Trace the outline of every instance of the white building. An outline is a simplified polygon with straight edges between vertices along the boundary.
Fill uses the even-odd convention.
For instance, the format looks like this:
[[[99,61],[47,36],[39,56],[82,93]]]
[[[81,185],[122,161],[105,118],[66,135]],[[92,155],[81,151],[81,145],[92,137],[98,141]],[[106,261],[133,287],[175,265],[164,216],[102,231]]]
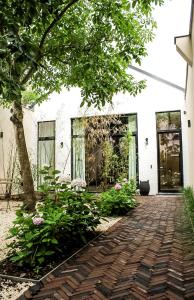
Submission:
[[[87,170],[87,151],[85,151],[87,140],[83,131],[76,132],[74,120],[81,117],[99,115],[108,115],[115,114],[123,117],[124,123],[129,121],[133,134],[133,141],[130,146],[130,161],[128,169],[129,177],[137,177],[137,180],[149,180],[151,189],[150,194],[181,191],[182,186],[189,184],[188,173],[188,142],[186,133],[186,123],[184,91],[185,82],[185,64],[176,52],[173,42],[174,36],[183,34],[181,30],[187,30],[186,22],[180,26],[180,19],[183,20],[183,15],[188,13],[190,0],[182,1],[173,0],[156,10],[156,19],[158,23],[158,29],[156,33],[156,39],[148,48],[148,56],[143,62],[141,68],[130,68],[130,72],[136,75],[136,79],[147,79],[147,87],[138,97],[133,97],[127,94],[116,95],[113,100],[114,107],[108,105],[101,110],[80,108],[81,98],[79,89],[64,90],[59,94],[52,94],[48,101],[39,106],[35,106],[32,116],[33,120],[28,118],[31,133],[28,146],[32,153],[32,162],[40,168],[45,164],[53,165],[65,176],[69,175],[73,178],[78,177],[85,177]],[[116,144],[119,144],[119,137],[112,137]],[[95,169],[98,174],[100,169],[95,165]],[[0,117],[0,127],[3,122]],[[97,157],[95,163],[100,163]]]
[[[49,101],[44,103],[39,107],[35,107],[34,115],[36,118],[39,129],[39,135],[35,140],[34,149],[36,145],[38,139],[38,159],[39,167],[47,163],[53,163],[55,160],[55,168],[59,170],[66,176],[70,173],[72,177],[81,177],[85,178],[85,156],[87,156],[84,143],[81,139],[77,142],[81,144],[81,155],[77,154],[72,147],[74,138],[79,137],[72,129],[72,120],[85,116],[104,115],[116,114],[122,116],[131,116],[130,119],[134,117],[136,121],[136,127],[132,130],[135,136],[133,150],[131,154],[134,158],[130,161],[129,172],[132,176],[138,176],[139,180],[149,180],[151,189],[150,194],[156,194],[159,192],[168,192],[179,191],[183,184],[187,184],[186,167],[186,159],[185,150],[187,141],[182,136],[184,137],[184,128],[181,127],[181,122],[184,118],[184,89],[160,78],[151,78],[152,74],[146,75],[137,71],[131,70],[140,79],[147,77],[147,87],[141,94],[136,97],[120,94],[114,97],[114,107],[107,105],[101,112],[94,109],[79,109],[81,98],[79,89],[73,89],[70,91],[65,91],[60,94],[54,94],[50,97]],[[81,173],[76,173],[76,159],[81,161]],[[51,130],[52,123],[41,123],[47,121],[53,121],[53,125],[55,129]],[[160,124],[161,128],[156,126],[160,119],[164,120]],[[166,149],[166,157],[163,157],[164,153],[164,146]],[[137,151],[137,157],[134,156],[134,151]],[[180,117],[180,124],[176,123]],[[81,132],[80,138],[83,137]]]
[[[185,100],[186,114],[185,125],[187,128],[186,132],[188,141],[189,141],[188,146],[188,155],[189,163],[187,171],[188,175],[188,185],[193,186],[194,188],[194,88],[193,90],[194,82],[194,69],[193,65],[194,59],[194,21],[193,17],[194,11],[194,1],[192,1],[190,21],[190,26],[189,35],[186,30],[184,34],[188,35],[177,36],[175,40],[177,50],[179,53],[187,63],[186,82],[186,102]]]

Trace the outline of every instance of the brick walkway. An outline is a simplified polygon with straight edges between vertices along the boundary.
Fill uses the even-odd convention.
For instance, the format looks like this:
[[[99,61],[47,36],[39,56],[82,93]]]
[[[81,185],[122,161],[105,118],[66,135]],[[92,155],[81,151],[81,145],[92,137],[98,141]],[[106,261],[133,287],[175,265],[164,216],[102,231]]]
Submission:
[[[141,201],[141,205],[134,210],[129,216],[125,217],[121,220],[107,232],[102,235],[75,258],[71,259],[43,280],[42,285],[36,293],[31,291],[26,292],[22,299],[52,300],[56,299],[64,300],[68,299],[73,300],[101,300],[110,299],[119,300],[123,299],[127,300],[156,299],[161,300],[168,299],[172,300],[187,299],[194,299],[194,249],[192,243],[192,234],[189,228],[183,212],[183,200],[179,197],[164,197],[147,197]]]

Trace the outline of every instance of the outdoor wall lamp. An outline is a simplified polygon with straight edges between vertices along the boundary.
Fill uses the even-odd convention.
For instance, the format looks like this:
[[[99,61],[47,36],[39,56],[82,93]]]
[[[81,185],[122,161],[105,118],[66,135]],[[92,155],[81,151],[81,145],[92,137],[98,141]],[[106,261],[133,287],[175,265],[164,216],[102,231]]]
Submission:
[[[0,138],[3,138],[3,132],[0,132]]]
[[[148,145],[148,138],[145,138],[145,145]]]
[[[61,142],[60,145],[61,148],[63,148],[63,142]]]

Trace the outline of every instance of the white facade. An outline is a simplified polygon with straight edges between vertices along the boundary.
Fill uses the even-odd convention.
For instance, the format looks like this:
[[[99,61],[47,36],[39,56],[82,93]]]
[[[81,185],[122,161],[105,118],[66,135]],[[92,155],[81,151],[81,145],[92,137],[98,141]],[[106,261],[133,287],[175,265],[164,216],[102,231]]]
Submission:
[[[184,185],[188,184],[188,151],[186,134],[186,122],[184,92],[172,86],[158,80],[153,79],[143,74],[130,69],[129,71],[135,75],[139,79],[147,79],[147,87],[141,94],[136,97],[120,94],[114,97],[114,108],[107,106],[100,111],[92,109],[80,109],[81,98],[79,89],[73,89],[70,91],[64,91],[60,94],[54,94],[50,97],[49,101],[44,103],[40,106],[35,108],[35,114],[36,121],[56,120],[56,138],[55,161],[56,168],[60,170],[66,175],[71,173],[71,118],[85,116],[117,113],[115,114],[137,113],[138,121],[138,143],[139,177],[140,180],[150,180],[151,190],[151,194],[158,194],[158,170],[156,120],[156,112],[180,110],[182,119],[183,175]],[[154,41],[148,45],[148,56],[143,60],[141,68],[144,70],[183,87],[185,86],[185,75],[186,65],[176,51],[173,43],[174,36],[183,34],[188,28],[188,19],[190,8],[190,0],[173,0],[169,2],[165,2],[163,6],[155,9],[154,16],[157,22],[156,36]],[[37,138],[34,139],[34,148],[37,144]],[[145,138],[148,138],[148,145],[145,144]]]
[[[0,107],[0,179],[10,179],[12,176],[13,169],[15,170],[14,172],[15,176],[20,177],[19,171],[18,169],[16,173],[16,163],[18,166],[17,158],[15,141],[14,128],[12,123],[10,120],[11,114],[9,109],[4,108]],[[25,132],[26,140],[29,156],[31,161],[36,161],[36,148],[33,148],[33,143],[31,142],[35,139],[34,135],[33,130],[35,126],[33,112],[28,109],[24,109],[24,128]],[[4,192],[5,188],[5,184],[0,184],[0,194]]]
[[[186,99],[185,103],[186,109],[185,121],[186,133],[188,141],[188,152],[189,162],[187,170],[188,176],[188,185],[194,187],[194,91],[193,87],[194,81],[194,69],[193,65],[194,59],[194,21],[193,17],[194,11],[194,1],[192,0],[191,14],[190,23],[190,30],[189,35],[182,36],[176,37],[176,45],[177,51],[183,58],[187,63],[187,72],[186,79],[187,77],[186,88]]]
[[[147,88],[135,98],[127,94],[120,94],[114,97],[114,106],[112,107],[108,105],[100,111],[96,109],[90,109],[84,108],[80,109],[81,98],[79,89],[73,89],[70,91],[64,91],[60,94],[53,94],[48,101],[35,108],[34,115],[37,122],[56,120],[56,138],[55,161],[55,165],[56,169],[60,170],[64,176],[71,174],[71,118],[86,116],[116,114],[126,114],[137,113],[138,129],[138,149],[139,171],[139,180],[149,180],[151,188],[150,193],[153,194],[158,194],[158,170],[157,147],[156,120],[156,112],[173,111],[181,110],[182,119],[184,116],[184,92],[177,88],[148,77],[135,71],[132,71],[138,79],[147,78]],[[184,178],[184,184],[187,184],[186,168],[187,164],[187,156],[186,152],[187,142],[183,137],[183,150],[184,162],[183,166]],[[37,143],[37,137],[34,140],[34,149]],[[148,146],[145,141],[148,137]],[[184,129],[182,128],[184,138]]]
[[[155,79],[140,72],[130,69],[129,71],[134,74],[137,79],[147,79],[147,88],[135,98],[127,94],[116,95],[113,100],[114,107],[108,105],[100,111],[93,109],[84,108],[80,109],[81,97],[79,89],[74,88],[69,91],[64,90],[59,94],[53,93],[47,102],[34,107],[34,112],[30,112],[25,113],[25,129],[28,148],[33,164],[37,164],[37,141],[38,137],[37,122],[56,120],[55,141],[55,167],[65,175],[71,174],[71,118],[86,116],[116,114],[126,114],[137,113],[138,127],[138,171],[140,180],[149,180],[151,188],[150,194],[158,194],[158,161],[156,123],[156,112],[173,111],[181,110],[182,125],[183,175],[184,186],[189,184],[188,142],[187,129],[187,118],[185,105],[184,92],[174,85],[185,86],[185,71],[186,65],[176,51],[173,44],[174,36],[183,34],[187,30],[188,26],[187,18],[190,5],[190,0],[173,0],[165,3],[163,7],[158,7],[155,11],[154,15],[158,25],[155,42],[148,44],[148,56],[143,60],[141,68],[152,74],[159,76],[170,82],[165,82],[155,77]],[[4,142],[4,148],[7,149],[7,145],[13,140],[13,132],[8,110],[0,110],[0,131],[4,132],[3,139],[0,139],[0,145]],[[0,149],[0,179],[3,173],[2,164],[2,153]],[[7,157],[4,161],[8,161],[8,153],[6,153]],[[148,139],[148,144],[146,145],[146,139]]]

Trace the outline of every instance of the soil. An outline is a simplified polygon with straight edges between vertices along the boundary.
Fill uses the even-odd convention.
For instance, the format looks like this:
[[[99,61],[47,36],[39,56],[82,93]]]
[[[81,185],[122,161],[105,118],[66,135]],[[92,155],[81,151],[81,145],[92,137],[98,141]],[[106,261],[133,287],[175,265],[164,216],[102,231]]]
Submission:
[[[71,242],[67,245],[64,247],[60,247],[63,248],[63,252],[59,254],[59,253],[56,254],[51,257],[47,257],[46,262],[46,264],[41,266],[41,268],[36,272],[27,265],[21,267],[15,264],[17,263],[13,263],[7,258],[1,261],[0,262],[0,273],[4,275],[12,276],[31,279],[38,280],[48,273],[53,269],[63,262],[65,260],[71,256],[84,246],[85,244],[82,240],[78,239],[75,241]],[[87,243],[99,235],[99,232],[89,232],[85,237]]]

